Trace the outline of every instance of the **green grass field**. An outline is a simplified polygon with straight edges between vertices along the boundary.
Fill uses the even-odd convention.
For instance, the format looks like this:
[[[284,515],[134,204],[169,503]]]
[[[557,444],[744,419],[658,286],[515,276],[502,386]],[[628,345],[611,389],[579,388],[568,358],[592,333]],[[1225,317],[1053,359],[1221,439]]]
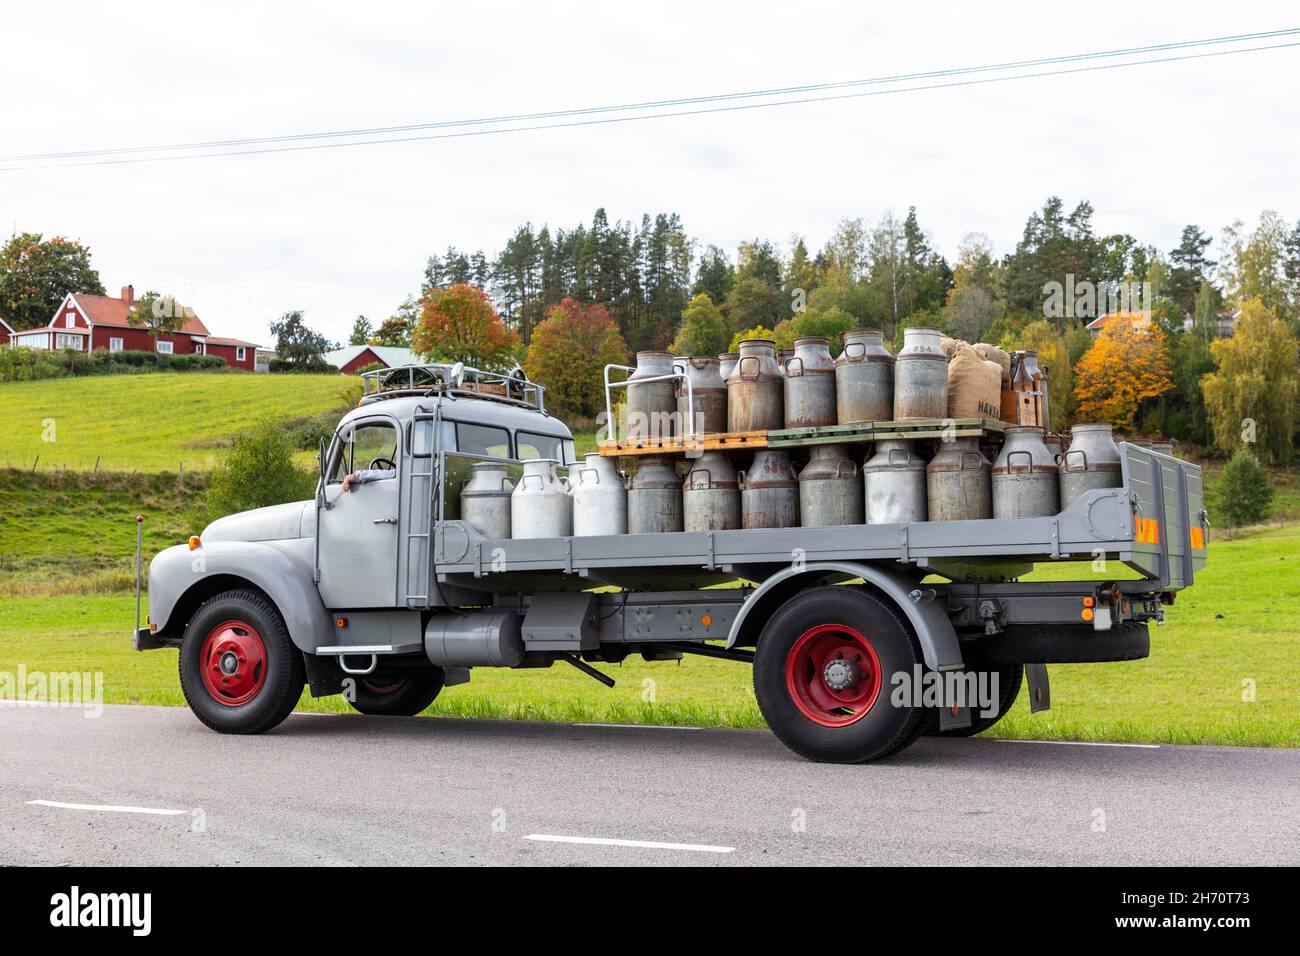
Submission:
[[[39,455],[38,471],[57,467],[90,472],[99,460],[99,469],[116,472],[178,472],[183,461],[186,471],[208,471],[218,462],[221,446],[264,411],[285,419],[314,415],[341,404],[340,393],[350,380],[338,375],[285,375],[187,372],[69,378],[0,384],[0,398],[5,408],[5,427],[0,432],[0,467],[30,469]]]

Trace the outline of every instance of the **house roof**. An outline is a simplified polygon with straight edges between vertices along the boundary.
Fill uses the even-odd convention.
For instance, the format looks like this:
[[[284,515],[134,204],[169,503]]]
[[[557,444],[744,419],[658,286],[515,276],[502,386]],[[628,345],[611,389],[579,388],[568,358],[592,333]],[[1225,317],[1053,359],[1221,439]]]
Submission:
[[[225,346],[242,346],[250,348],[263,348],[252,342],[232,338],[208,336],[207,340],[208,344],[213,344]]]
[[[92,324],[125,328],[130,327],[127,317],[135,303],[128,304],[126,300],[120,298],[80,293],[70,293],[71,297],[84,315]],[[197,316],[192,314],[179,331],[184,334],[203,336],[209,335],[208,329]],[[52,327],[57,320],[57,315],[51,322]]]
[[[325,353],[325,362],[337,368],[342,368],[367,350],[376,356],[387,368],[417,363],[417,358],[410,348],[370,345],[350,345]]]
[[[1105,314],[1086,324],[1086,328],[1090,330],[1099,329],[1112,319],[1121,316],[1126,316],[1136,325],[1143,327],[1150,325],[1152,321],[1153,311],[1148,309],[1137,311],[1122,311]]]

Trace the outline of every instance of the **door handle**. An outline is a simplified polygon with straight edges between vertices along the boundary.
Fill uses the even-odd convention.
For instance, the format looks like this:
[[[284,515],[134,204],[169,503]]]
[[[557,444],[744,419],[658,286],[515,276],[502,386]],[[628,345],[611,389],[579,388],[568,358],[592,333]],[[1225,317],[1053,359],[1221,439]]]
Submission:
[[[381,524],[397,525],[397,519],[392,517],[386,517],[384,518],[375,519],[371,522],[376,525]]]

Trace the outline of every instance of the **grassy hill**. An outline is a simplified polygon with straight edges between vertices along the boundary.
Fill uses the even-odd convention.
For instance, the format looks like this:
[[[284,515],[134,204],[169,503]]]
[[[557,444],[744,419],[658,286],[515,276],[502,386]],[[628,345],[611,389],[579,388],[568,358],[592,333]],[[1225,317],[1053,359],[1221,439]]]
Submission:
[[[337,375],[283,375],[186,372],[53,379],[40,381],[0,383],[5,425],[0,431],[0,467],[30,469],[39,455],[39,471],[52,467],[91,472],[98,458],[99,469],[118,472],[178,472],[183,461],[186,471],[207,471],[217,463],[220,450],[231,436],[264,412],[283,419],[306,418],[340,406],[349,380]]]

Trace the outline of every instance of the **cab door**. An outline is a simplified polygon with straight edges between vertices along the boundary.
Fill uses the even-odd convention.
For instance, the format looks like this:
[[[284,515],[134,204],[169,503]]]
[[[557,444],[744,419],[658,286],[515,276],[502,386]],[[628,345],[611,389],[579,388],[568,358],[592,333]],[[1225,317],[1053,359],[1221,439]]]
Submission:
[[[354,421],[338,433],[332,446],[323,489],[323,506],[319,515],[319,590],[325,606],[332,610],[360,608],[391,608],[396,606],[401,496],[398,489],[402,481],[401,431],[395,421],[384,416]],[[379,472],[392,471],[392,476],[351,485],[351,491],[343,492],[343,477],[364,470]]]

